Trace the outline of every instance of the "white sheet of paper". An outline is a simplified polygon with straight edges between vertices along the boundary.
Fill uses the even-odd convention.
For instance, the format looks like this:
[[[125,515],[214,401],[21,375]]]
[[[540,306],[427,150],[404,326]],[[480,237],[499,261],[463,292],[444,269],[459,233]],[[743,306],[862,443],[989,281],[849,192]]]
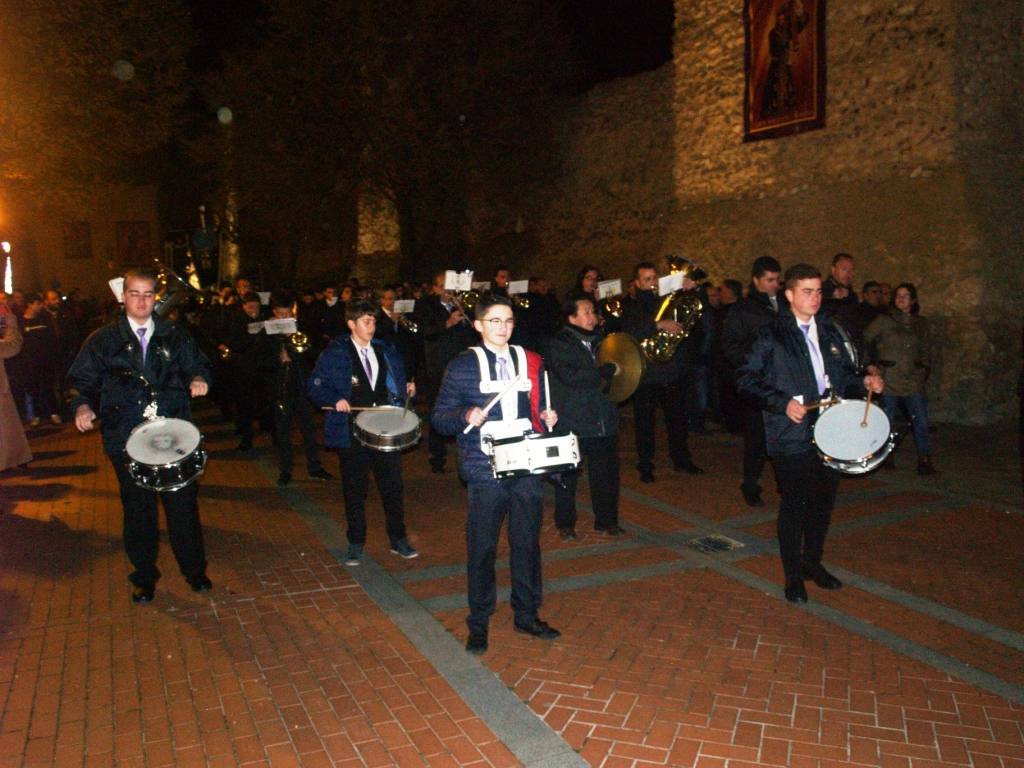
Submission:
[[[659,278],[658,283],[658,291],[660,297],[682,289],[684,276],[682,272],[676,272]]]
[[[265,329],[265,321],[257,321],[255,322],[250,322],[248,325],[248,334],[258,334],[260,331]]]
[[[291,335],[297,332],[297,326],[295,318],[276,318],[265,321],[266,332],[270,335],[283,334]]]
[[[123,304],[123,289],[124,277],[117,277],[108,281],[108,284],[118,302]]]
[[[473,270],[468,270],[462,271],[446,270],[444,286],[446,290],[467,291],[472,288],[472,284]]]
[[[270,300],[271,292],[267,291],[261,291],[257,293],[260,299],[260,304],[264,306],[268,305]]]
[[[415,309],[415,300],[407,299],[396,300],[394,304],[394,311],[401,314],[405,314],[412,313]]]
[[[529,280],[517,280],[508,282],[508,295],[518,295],[527,293],[529,289]]]
[[[621,295],[623,291],[621,279],[612,279],[612,280],[599,281],[597,289],[597,299],[603,299]]]

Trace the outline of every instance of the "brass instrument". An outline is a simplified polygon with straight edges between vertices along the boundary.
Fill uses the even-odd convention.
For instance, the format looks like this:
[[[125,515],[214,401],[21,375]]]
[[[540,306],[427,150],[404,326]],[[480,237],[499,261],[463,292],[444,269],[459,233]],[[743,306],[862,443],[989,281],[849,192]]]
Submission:
[[[474,290],[460,292],[452,291],[449,295],[454,306],[462,312],[465,321],[470,322],[473,320],[473,313],[476,305],[480,298],[480,293]]]
[[[232,354],[232,350],[226,345],[223,349],[219,350],[219,356],[222,361],[227,361],[231,359]]]
[[[298,331],[287,336],[286,343],[290,351],[300,355],[305,353],[311,349],[311,342],[307,334]]]
[[[695,291],[680,290],[666,296],[661,305],[654,319],[656,323],[663,319],[666,313],[671,309],[671,318],[682,327],[680,331],[675,333],[658,329],[654,335],[643,340],[641,346],[648,360],[652,362],[667,363],[672,359],[678,347],[689,335],[700,319],[703,311],[703,305]],[[684,278],[695,281],[706,279],[707,273],[700,267],[681,257],[669,255],[668,260],[671,273],[683,272]]]
[[[530,300],[525,294],[516,294],[509,297],[509,298],[513,306],[516,308],[525,310],[530,308]]]
[[[600,303],[600,311],[604,314],[617,319],[621,318],[623,309],[621,297],[615,296],[602,300]]]
[[[407,317],[408,316],[403,313],[398,314],[396,322],[403,328],[409,332],[414,334],[418,333],[419,328],[417,323]]]
[[[287,390],[292,360],[290,354],[278,372],[278,395],[276,401],[276,407],[285,413],[287,400]],[[288,352],[300,355],[310,350],[312,345],[307,334],[298,331],[289,335],[285,338],[285,345]]]
[[[201,305],[206,299],[204,294],[178,275],[158,259],[154,259],[156,275],[154,313],[162,317],[167,316],[175,307],[191,298]]]

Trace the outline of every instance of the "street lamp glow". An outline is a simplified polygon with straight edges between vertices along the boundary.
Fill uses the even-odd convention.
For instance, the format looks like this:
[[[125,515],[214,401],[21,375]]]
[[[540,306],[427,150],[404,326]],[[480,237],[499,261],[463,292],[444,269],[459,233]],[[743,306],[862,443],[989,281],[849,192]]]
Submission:
[[[0,249],[5,253],[9,254],[11,250],[11,246],[9,242],[5,241],[0,242]]]
[[[9,295],[13,292],[13,280],[11,260],[9,256],[5,258],[6,266],[5,264],[4,283],[4,292]],[[9,247],[4,249],[5,251],[9,251]],[[6,242],[4,245],[8,245]]]

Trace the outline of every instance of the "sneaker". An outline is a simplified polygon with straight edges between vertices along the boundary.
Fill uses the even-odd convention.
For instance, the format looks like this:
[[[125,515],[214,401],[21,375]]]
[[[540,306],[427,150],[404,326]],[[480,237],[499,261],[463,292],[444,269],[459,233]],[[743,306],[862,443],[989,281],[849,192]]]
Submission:
[[[346,555],[345,564],[349,566],[356,566],[360,565],[364,550],[364,546],[362,544],[350,543]]]
[[[308,472],[308,474],[311,479],[326,481],[332,480],[334,476],[321,467],[320,467]]]
[[[52,424],[57,425],[62,424],[62,420],[58,414],[50,414],[50,420]]]
[[[394,543],[390,549],[391,553],[398,555],[405,559],[412,559],[418,557],[418,552],[409,544],[407,540],[403,538]]]

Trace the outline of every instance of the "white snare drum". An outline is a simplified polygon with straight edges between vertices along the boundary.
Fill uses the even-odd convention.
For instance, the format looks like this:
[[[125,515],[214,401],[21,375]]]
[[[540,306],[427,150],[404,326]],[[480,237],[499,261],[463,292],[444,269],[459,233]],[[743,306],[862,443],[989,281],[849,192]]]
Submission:
[[[376,410],[361,411],[353,421],[353,434],[364,446],[373,450],[384,452],[400,451],[415,445],[419,441],[421,434],[420,420],[417,414],[411,410],[393,406],[383,406]]]
[[[580,462],[578,442],[576,434],[557,435],[530,433],[520,437],[504,439],[494,442],[491,456],[492,470],[496,478],[503,478],[553,473],[574,469]]]
[[[130,460],[127,470],[137,485],[151,491],[163,492],[176,491],[191,484],[204,472],[207,454],[202,445],[202,436],[197,428],[189,421],[171,418],[155,418],[143,422],[134,428],[127,441],[126,450]]]
[[[837,404],[830,406],[821,413],[814,427],[814,441],[817,449],[826,465],[846,474],[864,474],[878,467],[893,449],[896,437],[891,431],[890,422],[884,411],[872,402],[869,406],[864,400],[840,400]],[[865,407],[868,415],[865,421]]]

